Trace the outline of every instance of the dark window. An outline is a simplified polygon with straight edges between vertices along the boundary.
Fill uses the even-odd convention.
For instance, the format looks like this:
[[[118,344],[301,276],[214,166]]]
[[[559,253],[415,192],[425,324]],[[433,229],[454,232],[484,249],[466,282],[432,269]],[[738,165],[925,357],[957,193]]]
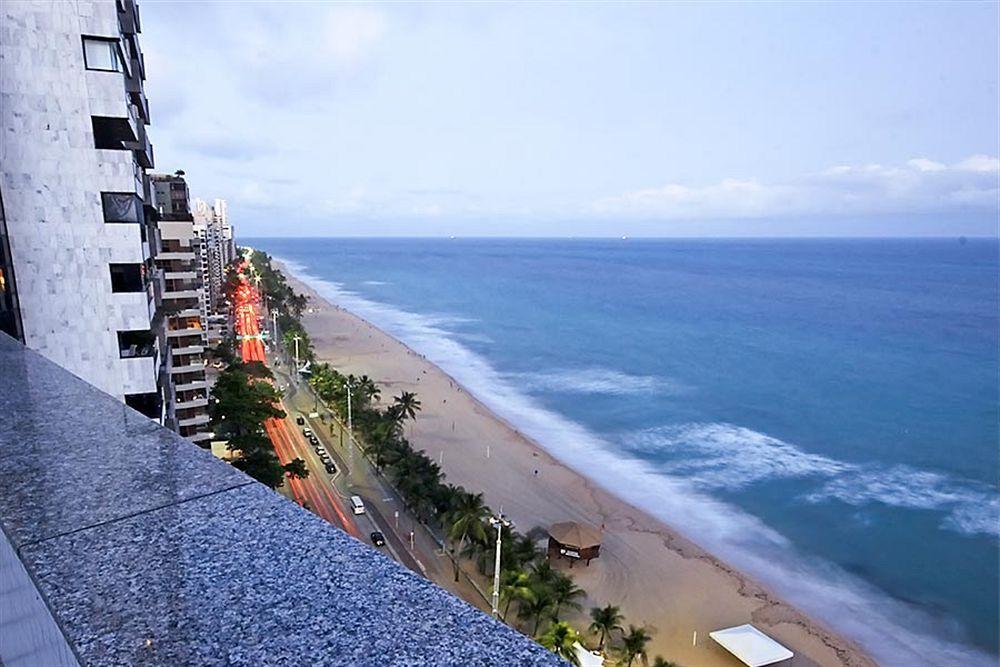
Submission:
[[[145,288],[143,272],[143,268],[141,264],[109,264],[110,271],[112,291],[117,293],[128,292],[143,292]]]
[[[122,72],[122,65],[118,39],[84,36],[83,41],[84,58],[86,69],[92,70]]]
[[[155,343],[156,338],[152,331],[148,330],[132,330],[128,331],[119,331],[117,335],[118,339],[120,358],[150,357],[154,356],[156,351]]]
[[[187,186],[183,183],[174,182],[170,184],[170,189],[176,191],[185,191]]]
[[[128,150],[124,143],[136,141],[135,134],[128,118],[120,117],[92,116],[92,124],[95,142],[95,149]]]
[[[105,222],[114,223],[143,223],[142,201],[133,193],[102,192],[101,196]]]
[[[159,419],[161,415],[160,404],[161,406],[160,395],[156,392],[150,392],[150,393],[132,394],[124,396],[125,403],[142,414],[152,419]]]

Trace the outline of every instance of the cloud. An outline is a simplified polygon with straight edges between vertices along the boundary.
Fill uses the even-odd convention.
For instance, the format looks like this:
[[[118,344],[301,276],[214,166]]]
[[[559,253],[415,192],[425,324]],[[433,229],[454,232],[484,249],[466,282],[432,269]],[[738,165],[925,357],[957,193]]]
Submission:
[[[924,158],[914,158],[899,166],[884,166],[880,164],[840,165],[784,183],[765,183],[752,179],[726,179],[715,184],[696,186],[672,183],[657,187],[637,190],[597,200],[585,206],[585,213],[601,217],[617,216],[658,219],[754,218],[811,215],[849,214],[870,215],[897,213],[924,213],[971,207],[996,209],[1000,200],[1000,159],[985,155],[975,155],[951,165]]]
[[[386,30],[386,20],[384,14],[369,7],[336,7],[326,17],[326,31],[327,45],[326,52],[339,67],[346,68],[355,67],[369,58],[381,40]]]

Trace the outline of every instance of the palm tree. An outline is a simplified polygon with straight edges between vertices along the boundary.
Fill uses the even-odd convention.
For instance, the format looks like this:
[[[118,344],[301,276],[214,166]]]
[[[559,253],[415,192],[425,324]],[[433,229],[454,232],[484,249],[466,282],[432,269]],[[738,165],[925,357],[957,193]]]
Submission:
[[[549,614],[553,606],[553,602],[551,594],[547,586],[541,585],[536,581],[531,585],[532,593],[531,598],[524,601],[519,605],[518,616],[523,619],[533,621],[533,625],[530,636],[534,637],[538,635],[538,630],[544,617]]]
[[[400,395],[394,398],[394,404],[395,412],[399,419],[409,418],[414,420],[417,413],[421,408],[421,403],[417,398],[415,393],[403,391]]]
[[[598,633],[600,637],[598,650],[602,652],[606,641],[610,638],[613,631],[623,631],[621,624],[624,620],[624,616],[620,612],[620,607],[609,604],[604,607],[595,607],[590,610],[590,614],[592,622],[589,627],[590,631]]]
[[[651,667],[678,667],[676,662],[670,661],[666,659],[661,656],[656,656],[654,659]]]
[[[466,540],[471,539],[485,542],[487,538],[485,524],[486,519],[489,515],[489,509],[484,503],[482,494],[463,493],[456,498],[456,505],[449,514],[448,519],[449,524],[448,537],[453,543],[457,542],[458,546],[453,558],[454,570],[454,581],[459,582],[459,569],[458,560],[464,548]]]
[[[631,667],[634,661],[637,657],[641,657],[644,663],[647,661],[646,647],[651,638],[648,632],[643,628],[629,625],[628,632],[623,635],[621,649],[620,647],[621,659],[626,662],[627,667]]]
[[[582,606],[575,600],[586,595],[584,590],[576,585],[570,577],[560,573],[554,579],[550,587],[555,605],[553,616],[558,618],[560,612],[563,607],[579,610]]]
[[[570,625],[564,622],[557,622],[551,626],[547,632],[538,640],[541,645],[574,665],[580,665],[579,658],[576,652],[575,645],[579,640],[579,635]]]
[[[523,572],[514,572],[508,571],[504,575],[500,590],[500,597],[501,601],[504,606],[502,615],[502,619],[506,621],[511,603],[515,600],[521,602],[529,600],[533,597],[534,593],[531,587],[531,581],[529,575]]]

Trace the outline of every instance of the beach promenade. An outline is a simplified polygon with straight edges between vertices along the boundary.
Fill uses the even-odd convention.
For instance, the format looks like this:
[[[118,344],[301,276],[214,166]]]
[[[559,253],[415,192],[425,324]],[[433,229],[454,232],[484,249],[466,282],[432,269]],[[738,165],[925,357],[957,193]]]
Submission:
[[[370,323],[329,303],[284,267],[279,266],[295,290],[310,296],[310,310],[302,316],[318,357],[345,373],[367,374],[383,387],[386,398],[403,390],[417,393],[423,406],[418,418],[407,427],[410,441],[440,463],[448,481],[485,494],[489,506],[502,507],[521,532],[567,520],[585,521],[605,529],[601,556],[588,567],[581,565],[571,570],[575,581],[589,593],[583,608],[610,603],[620,605],[628,623],[647,625],[654,633],[649,653],[662,655],[684,666],[728,667],[739,663],[707,637],[711,630],[750,622],[797,653],[789,665],[858,666],[875,665],[861,649],[796,610],[744,575],[697,547],[697,536],[687,539],[652,517],[626,503],[548,455],[542,448],[502,421],[440,369]],[[566,618],[577,627],[586,628],[585,611],[577,618]]]

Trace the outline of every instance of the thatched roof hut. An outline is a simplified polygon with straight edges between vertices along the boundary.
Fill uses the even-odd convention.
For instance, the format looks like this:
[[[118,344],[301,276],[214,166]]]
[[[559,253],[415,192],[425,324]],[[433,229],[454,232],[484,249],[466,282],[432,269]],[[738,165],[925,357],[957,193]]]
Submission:
[[[573,521],[556,523],[550,527],[548,531],[549,536],[548,551],[549,558],[568,558],[571,566],[575,560],[585,560],[589,566],[590,560],[599,556],[601,537],[601,532],[591,526]]]

